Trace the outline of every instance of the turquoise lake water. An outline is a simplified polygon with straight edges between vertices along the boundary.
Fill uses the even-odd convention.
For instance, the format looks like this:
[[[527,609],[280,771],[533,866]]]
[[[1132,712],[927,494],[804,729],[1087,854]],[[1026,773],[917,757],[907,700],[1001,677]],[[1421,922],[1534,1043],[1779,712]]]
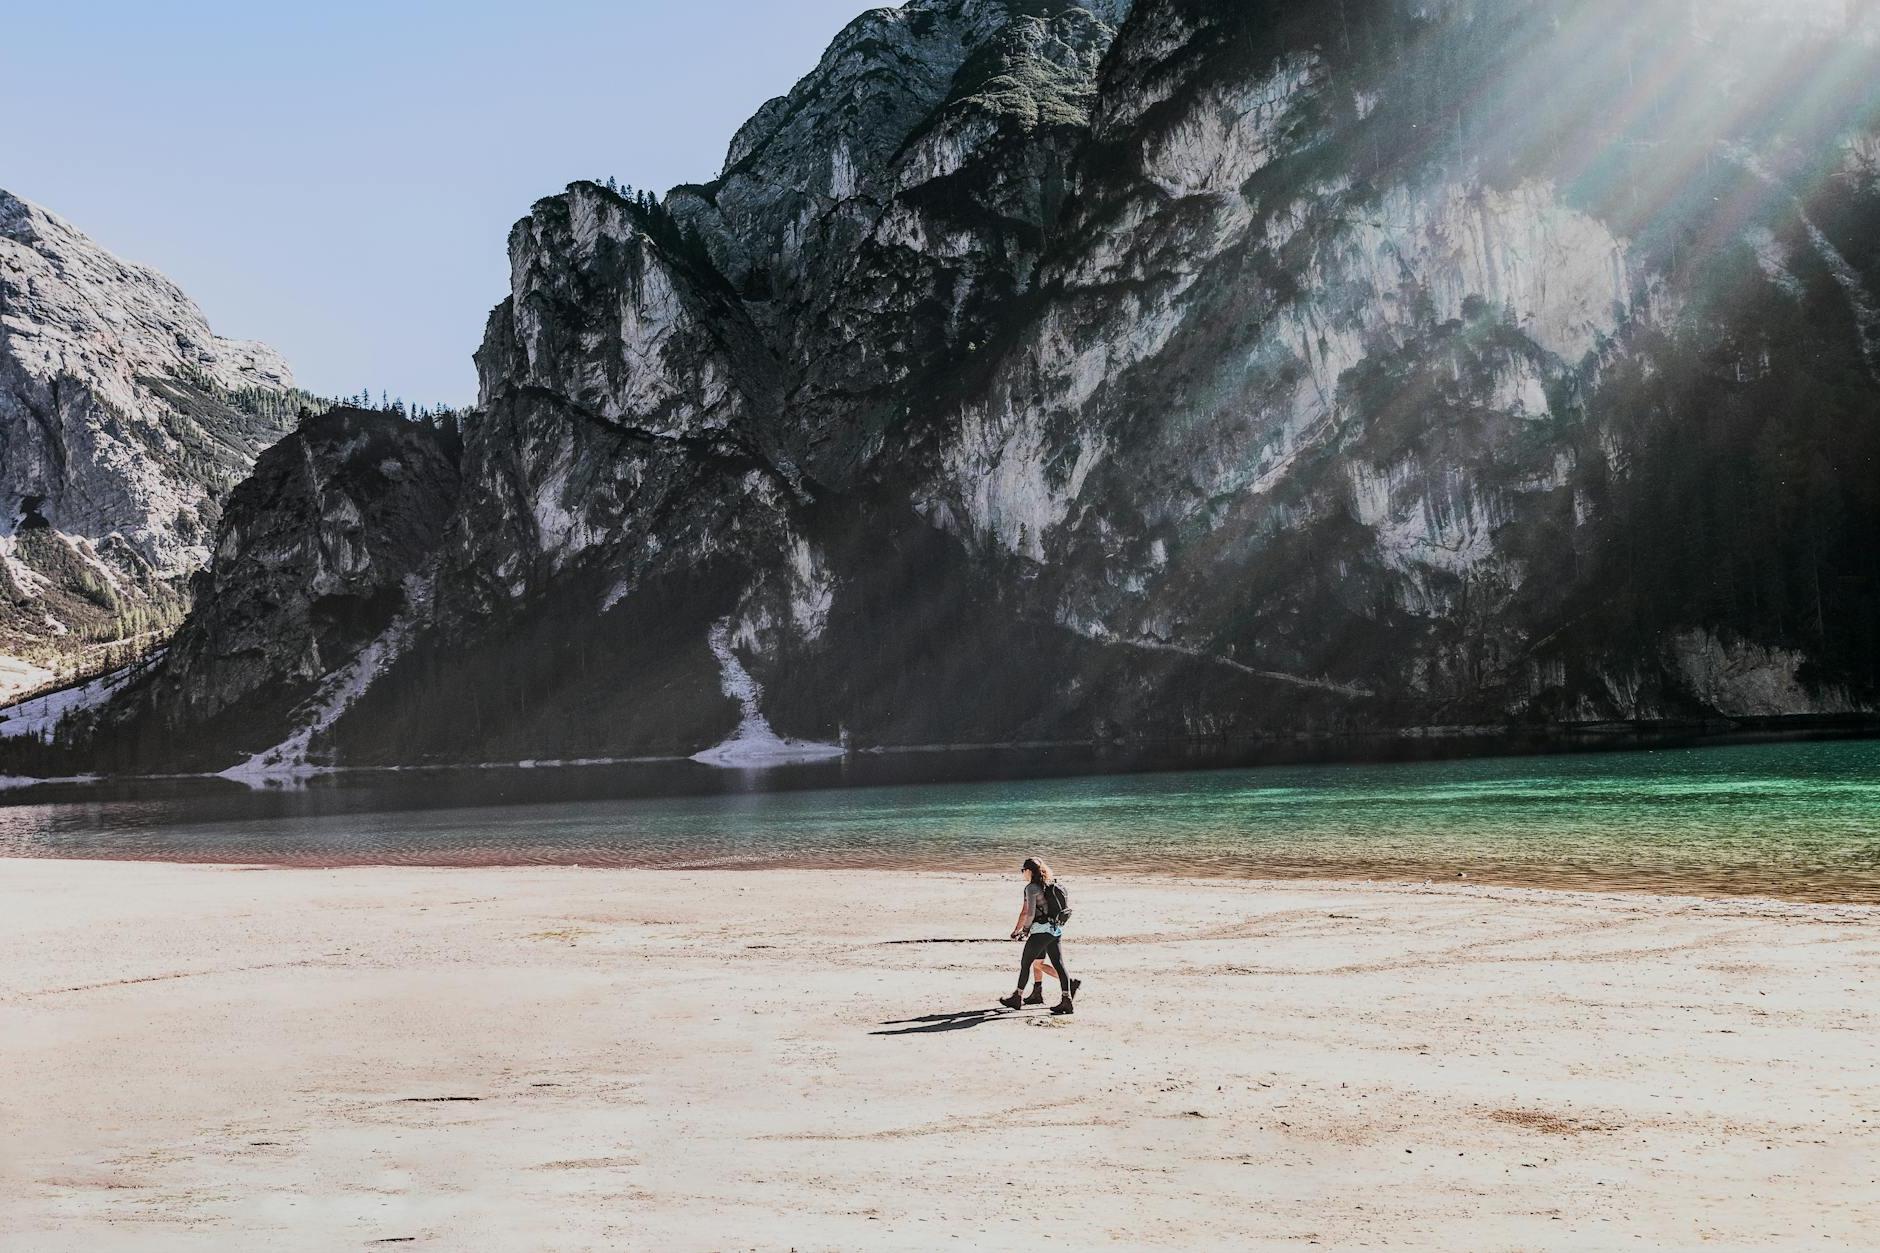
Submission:
[[[1063,872],[1404,879],[1470,879],[1500,883],[1880,902],[1880,740],[1844,740],[1384,764],[1324,764],[853,786],[854,770],[730,777],[685,763],[659,767],[354,777],[297,792],[257,793],[228,785],[37,789],[0,805],[0,854],[302,864],[566,864],[668,867],[894,867],[1006,871],[1024,852],[1043,851]],[[634,795],[676,786],[692,795]]]

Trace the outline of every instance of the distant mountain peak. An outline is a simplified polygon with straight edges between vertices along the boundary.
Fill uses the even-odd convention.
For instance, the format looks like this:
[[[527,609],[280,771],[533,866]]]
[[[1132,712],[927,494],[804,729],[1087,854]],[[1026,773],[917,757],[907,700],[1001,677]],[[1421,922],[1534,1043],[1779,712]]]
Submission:
[[[153,269],[117,258],[59,216],[10,192],[0,191],[0,654],[43,673],[89,672],[123,651],[144,649],[174,626],[186,603],[183,581],[205,562],[224,494],[250,470],[255,456],[291,426],[300,401],[287,363],[267,345],[217,336],[200,309],[175,283]]]

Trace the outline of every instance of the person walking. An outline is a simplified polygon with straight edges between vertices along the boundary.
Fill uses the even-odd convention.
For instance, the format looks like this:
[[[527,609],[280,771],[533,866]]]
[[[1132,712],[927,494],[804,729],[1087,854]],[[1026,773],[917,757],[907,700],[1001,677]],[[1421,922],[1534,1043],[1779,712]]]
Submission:
[[[999,1004],[1016,1010],[1026,1003],[1043,1003],[1042,982],[1037,979],[1041,963],[1048,962],[1061,985],[1061,1001],[1050,1011],[1056,1015],[1074,1014],[1074,999],[1082,981],[1071,977],[1063,959],[1060,945],[1064,925],[1070,917],[1068,898],[1062,886],[1057,884],[1050,868],[1041,858],[1027,857],[1020,870],[1025,880],[1021,912],[1010,938],[1025,940],[1016,989],[1009,997],[1000,998]],[[1035,978],[1030,1000],[1025,997],[1027,974]]]

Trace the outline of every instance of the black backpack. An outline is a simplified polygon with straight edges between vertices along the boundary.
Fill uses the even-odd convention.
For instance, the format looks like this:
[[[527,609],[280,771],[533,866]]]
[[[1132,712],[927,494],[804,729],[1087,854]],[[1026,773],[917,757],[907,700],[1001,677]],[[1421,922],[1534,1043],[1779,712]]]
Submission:
[[[1035,921],[1057,926],[1062,926],[1070,920],[1072,913],[1066,889],[1057,881],[1041,884],[1042,901]]]

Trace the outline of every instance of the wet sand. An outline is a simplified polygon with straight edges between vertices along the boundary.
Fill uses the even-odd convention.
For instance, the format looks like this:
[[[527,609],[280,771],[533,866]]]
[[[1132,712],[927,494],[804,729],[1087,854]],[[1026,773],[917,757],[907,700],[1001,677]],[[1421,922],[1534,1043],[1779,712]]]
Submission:
[[[1065,954],[1087,986],[1074,1018],[992,1010],[1012,978],[1016,880],[948,874],[373,868],[307,870],[0,859],[0,1244],[25,1250],[438,1248],[487,1250],[1022,1247],[1050,1231],[1065,1247],[1824,1248],[1880,1246],[1880,908],[1580,894],[1489,887],[1069,878],[1078,912]]]

